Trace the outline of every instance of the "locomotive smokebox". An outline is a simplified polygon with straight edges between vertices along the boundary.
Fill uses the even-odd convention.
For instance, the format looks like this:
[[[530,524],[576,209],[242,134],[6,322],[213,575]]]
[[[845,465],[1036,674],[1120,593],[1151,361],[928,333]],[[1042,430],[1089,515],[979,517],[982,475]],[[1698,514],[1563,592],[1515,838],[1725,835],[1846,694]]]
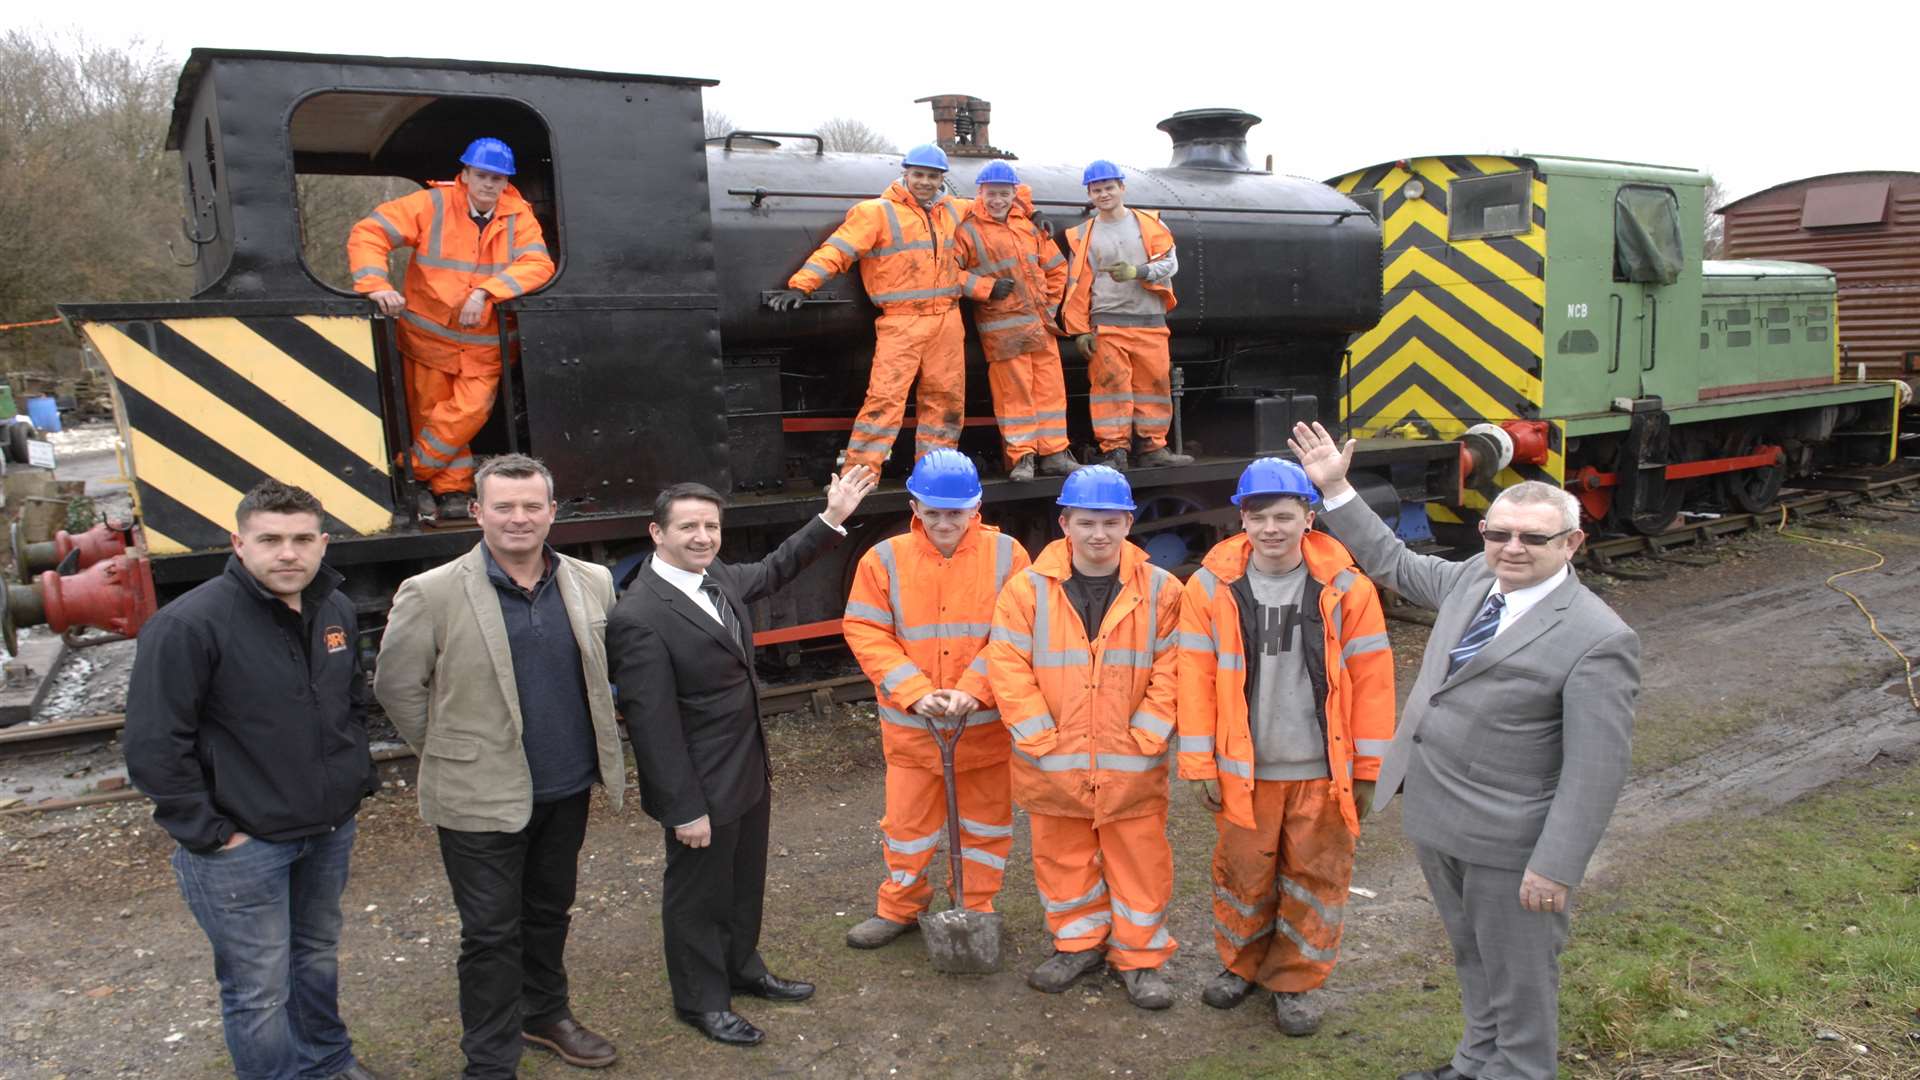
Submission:
[[[1261,122],[1260,117],[1242,110],[1227,108],[1207,108],[1179,111],[1155,126],[1172,138],[1173,150],[1169,167],[1241,172],[1252,172],[1246,148],[1246,134],[1251,127]]]

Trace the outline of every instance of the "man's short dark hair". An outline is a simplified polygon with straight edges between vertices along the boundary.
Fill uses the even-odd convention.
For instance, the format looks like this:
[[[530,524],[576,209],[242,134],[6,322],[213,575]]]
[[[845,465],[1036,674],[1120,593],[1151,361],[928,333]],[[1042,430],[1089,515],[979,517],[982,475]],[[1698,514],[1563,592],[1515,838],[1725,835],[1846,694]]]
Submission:
[[[1281,500],[1292,500],[1299,503],[1304,511],[1310,512],[1313,508],[1313,501],[1296,496],[1281,494],[1263,494],[1250,496],[1243,499],[1240,505],[1240,510],[1245,513],[1256,514],[1265,512]]]
[[[540,460],[525,454],[506,454],[492,457],[485,461],[474,476],[476,501],[480,498],[485,480],[496,476],[506,479],[523,479],[538,476],[545,479],[549,502],[553,501],[555,490],[552,474]]]
[[[671,507],[677,501],[691,499],[709,502],[724,514],[726,504],[724,498],[712,488],[696,482],[681,482],[663,489],[656,498],[653,509],[653,522],[664,528],[669,524]]]
[[[258,513],[298,514],[311,513],[324,524],[324,513],[321,502],[305,489],[283,483],[277,479],[267,478],[249,490],[235,509],[236,529],[243,532],[249,518]]]

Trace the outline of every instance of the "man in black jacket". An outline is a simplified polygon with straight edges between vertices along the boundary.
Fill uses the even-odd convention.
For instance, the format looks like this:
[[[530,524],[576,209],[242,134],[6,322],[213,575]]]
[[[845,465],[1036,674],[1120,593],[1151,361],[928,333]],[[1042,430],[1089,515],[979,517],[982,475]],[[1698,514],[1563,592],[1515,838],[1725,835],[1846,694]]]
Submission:
[[[231,556],[223,573],[173,601],[143,626],[129,688],[124,745],[132,781],[155,802],[155,819],[178,843],[171,861],[186,902],[211,941],[222,1002],[224,1033],[238,1078],[326,1077],[371,1080],[375,1075],[357,1062],[337,1007],[337,947],[357,806],[379,786],[366,741],[366,686],[359,661],[355,607],[338,589],[343,577],[321,563],[327,545],[320,502],[308,492],[268,478],[239,502]]]
[[[770,770],[759,708],[749,604],[782,588],[844,535],[842,524],[876,484],[872,470],[858,465],[828,485],[827,509],[758,563],[733,565],[718,561],[724,500],[710,488],[692,483],[669,486],[656,500],[650,531],[656,549],[615,608],[606,628],[609,663],[638,764],[642,807],[665,826],[667,855],[662,908],[665,953],[676,1014],[707,1036],[723,1043],[752,1046],[765,1036],[730,1008],[735,991],[773,1000],[804,1001],[815,988],[770,974],[758,951],[769,831]]]

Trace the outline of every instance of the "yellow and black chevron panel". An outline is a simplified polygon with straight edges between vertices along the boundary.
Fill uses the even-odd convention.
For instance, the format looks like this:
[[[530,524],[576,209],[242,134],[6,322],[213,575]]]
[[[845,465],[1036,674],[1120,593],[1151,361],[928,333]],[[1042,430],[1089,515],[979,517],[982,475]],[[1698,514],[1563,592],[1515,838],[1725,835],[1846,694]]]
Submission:
[[[1497,157],[1431,157],[1377,166],[1338,178],[1333,185],[1347,194],[1377,197],[1383,234],[1383,319],[1353,343],[1346,374],[1345,419],[1353,434],[1372,436],[1413,430],[1429,436],[1455,437],[1474,423],[1535,416],[1541,403],[1542,315],[1545,302],[1546,184],[1534,176],[1530,228],[1520,235],[1450,241],[1447,212],[1451,186],[1456,180],[1531,169],[1528,160]]]
[[[325,526],[332,535],[367,535],[391,529],[394,509],[371,322],[367,318],[290,315],[238,317],[188,316],[83,322],[81,328],[112,374],[133,477],[136,505],[151,554],[162,555],[227,547],[237,504],[249,488],[269,476],[311,491],[325,507]]]

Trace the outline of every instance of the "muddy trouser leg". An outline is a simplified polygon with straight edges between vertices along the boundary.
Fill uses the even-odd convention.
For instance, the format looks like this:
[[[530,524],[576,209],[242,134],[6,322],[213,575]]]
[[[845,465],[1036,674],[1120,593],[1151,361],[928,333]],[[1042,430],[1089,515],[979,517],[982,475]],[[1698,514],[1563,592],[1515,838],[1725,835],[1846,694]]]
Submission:
[[[965,377],[964,328],[957,305],[940,316],[921,316],[922,324],[916,331],[928,335],[922,347],[917,402],[915,460],[934,449],[957,449],[965,414]]]
[[[1256,789],[1272,784],[1283,807],[1278,821],[1277,916],[1271,945],[1258,973],[1257,982],[1271,990],[1297,993],[1319,988],[1325,981],[1336,963],[1343,929],[1344,912],[1357,838],[1349,829],[1328,779],[1295,781],[1256,781]]]
[[[900,432],[908,390],[920,368],[920,343],[911,331],[914,324],[922,316],[882,314],[876,321],[876,342],[865,399],[855,419],[846,454],[846,466],[866,465],[878,472],[884,465]]]
[[[1101,452],[1130,448],[1134,407],[1132,386],[1134,365],[1128,353],[1124,331],[1119,328],[1105,327],[1097,329],[1095,356],[1088,363],[1090,389],[1089,406],[1093,430]]]
[[[1169,331],[1163,327],[1151,328],[1127,328],[1128,353],[1131,366],[1132,426],[1141,453],[1166,447],[1171,418]]]
[[[1009,470],[1023,457],[1035,453],[1034,432],[1037,424],[1032,386],[1032,366],[1030,356],[1024,354],[989,363],[988,376],[997,424],[1002,438],[1004,463]]]

